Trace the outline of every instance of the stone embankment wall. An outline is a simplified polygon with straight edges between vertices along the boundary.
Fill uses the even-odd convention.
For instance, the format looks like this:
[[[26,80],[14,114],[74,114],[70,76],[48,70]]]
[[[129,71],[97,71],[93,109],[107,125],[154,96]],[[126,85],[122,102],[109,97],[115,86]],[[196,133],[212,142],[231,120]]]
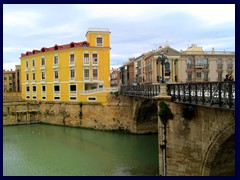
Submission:
[[[167,175],[173,176],[190,175],[234,175],[235,163],[235,112],[230,110],[224,110],[215,108],[196,106],[194,110],[195,115],[190,121],[182,117],[182,110],[186,105],[174,103],[169,104],[174,115],[174,119],[169,121],[167,125]],[[162,169],[162,150],[159,148],[159,168],[161,175]],[[162,140],[161,122],[159,118],[159,147]]]
[[[135,132],[132,119],[133,117],[133,110],[132,112],[133,104],[131,98],[119,96],[109,95],[107,103],[105,106],[95,103],[84,103],[82,104],[78,102],[43,102],[45,101],[37,102],[20,102],[4,103],[3,111],[4,113],[3,120],[3,124],[6,125],[18,124],[18,122],[23,122],[27,119],[24,114],[20,116],[16,116],[15,111],[38,110],[37,116],[40,122],[45,123],[59,125],[64,125],[69,126],[91,128],[105,130],[124,130],[132,132]]]
[[[3,95],[3,102],[12,102],[21,101],[22,100],[21,96],[21,92],[4,92]]]

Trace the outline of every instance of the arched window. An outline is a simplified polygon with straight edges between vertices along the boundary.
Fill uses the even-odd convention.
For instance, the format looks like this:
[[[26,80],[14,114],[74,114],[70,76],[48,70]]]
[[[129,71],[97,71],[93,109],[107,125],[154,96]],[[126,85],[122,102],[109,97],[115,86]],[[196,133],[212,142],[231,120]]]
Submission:
[[[54,50],[58,50],[58,45],[55,45],[54,48]]]

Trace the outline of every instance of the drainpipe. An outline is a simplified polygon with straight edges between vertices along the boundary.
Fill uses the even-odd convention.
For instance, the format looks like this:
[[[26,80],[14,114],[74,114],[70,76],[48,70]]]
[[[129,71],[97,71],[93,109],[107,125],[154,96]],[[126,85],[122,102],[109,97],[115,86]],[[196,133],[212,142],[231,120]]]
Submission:
[[[166,141],[167,143],[166,138],[166,127],[167,121],[163,121],[162,119],[162,141],[160,145],[160,147],[162,150],[162,176],[166,176],[166,167],[167,169],[166,162]]]

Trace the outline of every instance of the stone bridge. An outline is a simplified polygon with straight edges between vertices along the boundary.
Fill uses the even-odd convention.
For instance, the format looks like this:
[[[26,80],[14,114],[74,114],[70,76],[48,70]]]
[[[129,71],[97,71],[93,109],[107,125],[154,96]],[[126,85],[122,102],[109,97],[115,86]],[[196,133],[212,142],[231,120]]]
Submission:
[[[171,102],[171,97],[165,94],[154,98],[155,99],[146,99],[134,97],[128,97],[133,99],[133,121],[136,133],[158,132],[159,140],[159,171],[160,175],[163,175],[163,169],[164,163],[162,159],[162,149],[160,148],[162,140],[162,124],[160,119],[158,116],[158,103],[163,100],[168,104],[174,114],[174,118],[168,121],[166,128],[166,165],[165,175],[170,176],[174,176],[191,175],[195,176],[222,175],[235,175],[235,111],[230,109],[222,109],[206,106],[193,105]]]

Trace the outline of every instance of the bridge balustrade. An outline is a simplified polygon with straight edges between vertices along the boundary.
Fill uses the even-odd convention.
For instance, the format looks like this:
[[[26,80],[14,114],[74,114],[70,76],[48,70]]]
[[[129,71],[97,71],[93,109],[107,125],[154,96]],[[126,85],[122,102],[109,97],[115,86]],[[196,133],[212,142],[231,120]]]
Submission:
[[[153,84],[155,85],[150,84],[150,85],[148,84],[146,85],[139,85],[125,86],[121,86],[120,93],[121,94],[126,96],[130,96],[146,98],[151,98],[155,96],[159,95],[160,91],[160,85],[158,84]]]
[[[227,82],[205,82],[191,83],[187,83],[167,84],[167,92],[170,97],[172,102],[196,105],[210,106],[220,108],[225,108],[235,110],[235,81],[231,81]],[[160,94],[160,84],[146,84],[144,85],[121,86],[120,94],[126,96],[130,96],[144,98],[152,98]]]
[[[209,82],[191,83],[171,84],[167,84],[167,89],[168,95],[172,97],[171,98],[172,102],[176,102],[188,104],[199,105],[209,106],[223,108],[231,109],[235,110],[235,81],[229,82]]]

